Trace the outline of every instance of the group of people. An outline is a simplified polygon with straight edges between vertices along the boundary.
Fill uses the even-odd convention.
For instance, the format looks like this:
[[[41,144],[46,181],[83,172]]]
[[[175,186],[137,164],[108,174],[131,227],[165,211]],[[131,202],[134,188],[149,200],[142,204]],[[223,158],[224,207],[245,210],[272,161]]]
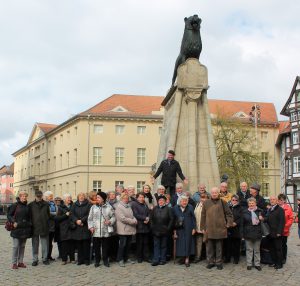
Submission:
[[[26,239],[32,238],[32,266],[38,266],[39,243],[41,244],[43,264],[47,265],[53,260],[52,255],[53,241],[57,241],[58,251],[63,264],[72,263],[89,265],[93,258],[95,267],[99,267],[101,259],[104,266],[109,267],[112,261],[117,261],[122,268],[127,263],[148,261],[154,266],[163,265],[173,256],[177,258],[179,263],[189,267],[191,257],[196,264],[206,255],[208,268],[223,269],[223,263],[231,262],[238,264],[244,241],[248,271],[254,266],[257,270],[261,270],[261,242],[264,235],[262,224],[268,224],[269,233],[266,238],[272,261],[271,265],[277,269],[281,269],[286,260],[289,231],[293,221],[293,212],[286,202],[285,194],[270,197],[270,206],[266,204],[259,194],[259,185],[253,184],[249,191],[245,182],[241,183],[241,189],[233,196],[227,189],[227,183],[222,182],[220,188],[215,187],[208,193],[204,184],[199,184],[198,189],[192,196],[187,192],[183,192],[183,183],[176,183],[175,194],[171,197],[167,194],[164,186],[158,186],[157,192],[152,195],[150,185],[143,185],[143,191],[136,194],[133,185],[125,189],[121,186],[117,186],[116,190],[107,193],[101,192],[79,193],[74,203],[70,194],[65,194],[62,199],[54,199],[52,192],[36,191],[35,200],[27,204],[27,192],[20,191],[16,202],[10,207],[7,219],[15,225],[11,233],[13,240],[12,269],[26,267],[23,261]],[[136,252],[135,259],[129,259],[133,252],[133,244]],[[74,258],[77,251],[77,260]]]

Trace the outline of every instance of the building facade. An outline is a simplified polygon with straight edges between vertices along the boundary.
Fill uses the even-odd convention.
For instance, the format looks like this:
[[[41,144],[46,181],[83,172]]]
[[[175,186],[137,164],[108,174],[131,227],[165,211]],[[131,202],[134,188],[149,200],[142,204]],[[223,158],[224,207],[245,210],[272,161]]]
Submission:
[[[9,165],[11,166],[4,166],[0,168],[0,204],[10,204],[13,202],[14,198],[14,164]]]
[[[281,112],[282,115],[290,117],[288,121],[281,122],[281,126],[279,135],[276,144],[280,150],[281,168],[281,191],[287,195],[289,202],[296,211],[297,207],[297,198],[300,197],[300,127],[300,77],[297,76],[293,85],[290,95]]]
[[[119,184],[135,186],[137,190],[141,190],[143,184],[150,184],[153,171],[153,166],[157,158],[160,135],[162,129],[163,111],[161,104],[163,97],[151,96],[113,95],[88,110],[77,115],[59,125],[36,123],[25,146],[13,154],[15,158],[15,191],[24,190],[28,191],[32,199],[34,195],[34,190],[38,189],[42,191],[50,190],[54,192],[55,196],[61,196],[65,193],[71,193],[74,197],[80,192],[86,192],[92,190],[113,190]],[[262,139],[261,149],[265,156],[265,166],[269,174],[267,184],[264,188],[267,194],[280,192],[279,152],[275,147],[275,142],[278,135],[278,123],[275,109],[273,104],[261,103],[263,116],[257,132],[258,136]],[[248,117],[249,112],[253,103],[216,100],[209,100],[209,106],[212,118],[220,110],[226,110],[230,115],[244,119]],[[189,190],[193,192],[197,190]]]

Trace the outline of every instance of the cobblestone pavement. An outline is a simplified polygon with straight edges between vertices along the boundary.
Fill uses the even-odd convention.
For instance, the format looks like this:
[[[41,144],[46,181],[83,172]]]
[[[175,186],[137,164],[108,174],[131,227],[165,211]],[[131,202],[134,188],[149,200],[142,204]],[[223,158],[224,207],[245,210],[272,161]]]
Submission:
[[[84,265],[80,266],[69,264],[62,266],[60,261],[56,261],[47,266],[40,264],[36,267],[31,267],[31,240],[27,241],[25,256],[25,263],[28,267],[25,269],[11,270],[11,253],[12,241],[2,225],[0,228],[0,261],[1,265],[0,280],[0,285],[33,285],[54,286],[58,285],[62,286],[73,285],[168,285],[245,285],[249,286],[268,285],[280,285],[291,286],[299,285],[300,277],[300,246],[297,246],[300,242],[297,236],[297,230],[295,224],[288,242],[289,250],[287,263],[282,270],[275,270],[267,266],[263,266],[263,270],[259,272],[255,269],[248,271],[246,270],[245,259],[243,258],[239,265],[225,264],[222,271],[215,269],[207,270],[203,261],[197,264],[191,264],[191,268],[185,268],[185,266],[175,265],[171,262],[163,266],[153,267],[148,263],[128,265],[124,268],[120,268],[118,264],[112,263],[110,269],[102,266],[96,269],[93,265],[87,266]],[[54,257],[58,256],[55,245]]]

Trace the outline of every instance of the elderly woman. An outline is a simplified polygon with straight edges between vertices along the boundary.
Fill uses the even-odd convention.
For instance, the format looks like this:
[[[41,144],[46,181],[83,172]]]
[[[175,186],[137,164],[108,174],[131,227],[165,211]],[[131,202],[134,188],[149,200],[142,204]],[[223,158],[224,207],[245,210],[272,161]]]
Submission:
[[[202,193],[201,195],[200,193],[200,199],[196,206],[194,211],[196,222],[196,231],[195,235],[196,241],[196,253],[194,262],[197,263],[201,261],[201,257],[203,241],[203,231],[202,231],[200,226],[201,224],[201,214],[203,206],[203,204],[208,198],[207,194],[206,193]]]
[[[54,201],[54,197],[53,192],[49,191],[46,191],[44,194],[44,200],[48,203],[50,211],[49,227],[49,231],[48,250],[48,254],[47,258],[49,261],[53,261],[56,259],[52,258],[53,241],[55,237],[55,218],[57,214],[58,208]]]
[[[87,197],[85,193],[82,192],[77,195],[77,201],[73,205],[71,209],[71,219],[74,225],[75,223],[75,228],[72,232],[72,237],[75,241],[78,252],[78,258],[77,265],[81,265],[85,263],[85,265],[90,265],[90,259],[89,257],[90,253],[90,231],[88,230],[88,226],[87,222],[91,205],[87,199]]]
[[[31,231],[30,214],[29,209],[27,204],[27,200],[28,194],[24,191],[20,191],[17,198],[17,202],[11,205],[8,212],[7,217],[9,222],[13,223],[13,229],[11,232],[11,236],[13,239],[12,267],[12,269],[25,268],[27,267],[23,262],[25,247],[26,242],[27,238],[31,237]]]
[[[247,270],[252,270],[252,263],[254,259],[254,265],[257,270],[260,271],[262,270],[260,264],[260,247],[262,236],[261,225],[261,221],[264,221],[262,216],[263,210],[258,208],[255,198],[252,197],[247,200],[248,204],[248,209],[244,209],[242,214],[241,229],[241,233],[246,242],[246,250]]]
[[[123,192],[120,197],[120,201],[117,208],[115,212],[116,220],[116,230],[119,237],[119,247],[117,257],[120,267],[124,267],[125,265],[124,263],[128,261],[128,254],[132,237],[132,235],[136,234],[137,219],[134,217],[132,209],[129,203],[129,195]]]
[[[150,233],[149,219],[150,211],[146,203],[145,198],[145,194],[143,193],[138,193],[136,197],[136,201],[132,202],[132,205],[131,205],[134,216],[137,220],[136,239],[136,243],[137,257],[138,263],[142,263],[144,261],[149,261],[149,231]]]
[[[156,193],[154,195],[157,203],[158,201],[158,197],[161,196],[165,196],[166,194],[166,190],[164,186],[162,185],[158,185],[158,187]]]
[[[75,225],[71,220],[71,216],[72,198],[70,194],[64,194],[63,197],[63,201],[64,203],[59,206],[56,218],[56,222],[58,223],[60,236],[61,246],[61,251],[62,265],[66,265],[67,263],[68,257],[69,255],[70,263],[75,263],[75,253],[74,255],[75,245],[74,241],[72,238],[72,229],[74,229]]]
[[[151,189],[150,185],[146,184],[144,186],[143,184],[143,189],[142,191],[145,195],[145,202],[149,209],[152,210],[157,204],[156,197],[152,195],[151,190]]]
[[[241,240],[240,226],[241,222],[242,210],[243,210],[239,203],[239,196],[237,195],[233,195],[230,202],[229,207],[231,209],[233,216],[233,221],[232,225],[228,230],[228,235],[227,239],[224,240],[225,263],[231,262],[230,261],[232,256],[233,258],[233,262],[234,264],[238,264],[240,256]]]
[[[115,222],[115,217],[113,208],[108,204],[106,202],[107,195],[103,192],[98,192],[96,197],[97,203],[91,207],[88,218],[88,227],[92,235],[93,239],[93,244],[95,252],[95,267],[100,267],[100,257],[101,257],[100,253],[102,253],[103,264],[107,267],[109,267],[108,255],[109,243],[109,238],[113,231],[113,226]]]
[[[108,191],[107,194],[107,202],[115,211],[116,207],[116,206],[118,202],[117,198],[116,193],[115,191]]]
[[[196,221],[194,213],[194,210],[192,206],[188,204],[189,198],[183,194],[179,199],[179,204],[174,207],[173,211],[175,223],[174,238],[176,241],[176,256],[182,258],[180,264],[184,263],[186,267],[190,267],[189,257],[195,253],[194,237],[193,236],[196,231]]]

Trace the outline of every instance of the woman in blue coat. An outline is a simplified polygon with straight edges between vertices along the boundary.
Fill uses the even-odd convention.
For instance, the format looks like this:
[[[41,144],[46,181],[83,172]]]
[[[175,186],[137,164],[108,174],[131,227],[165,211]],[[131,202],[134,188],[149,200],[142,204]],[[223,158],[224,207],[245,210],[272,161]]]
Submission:
[[[192,206],[188,204],[189,198],[184,195],[180,197],[179,205],[174,206],[173,210],[175,223],[174,236],[175,241],[176,245],[176,256],[182,258],[181,263],[184,263],[186,267],[190,267],[189,258],[190,255],[194,255],[195,251],[195,246],[194,239],[193,235],[195,234],[196,222],[195,216],[194,214],[194,210]]]

